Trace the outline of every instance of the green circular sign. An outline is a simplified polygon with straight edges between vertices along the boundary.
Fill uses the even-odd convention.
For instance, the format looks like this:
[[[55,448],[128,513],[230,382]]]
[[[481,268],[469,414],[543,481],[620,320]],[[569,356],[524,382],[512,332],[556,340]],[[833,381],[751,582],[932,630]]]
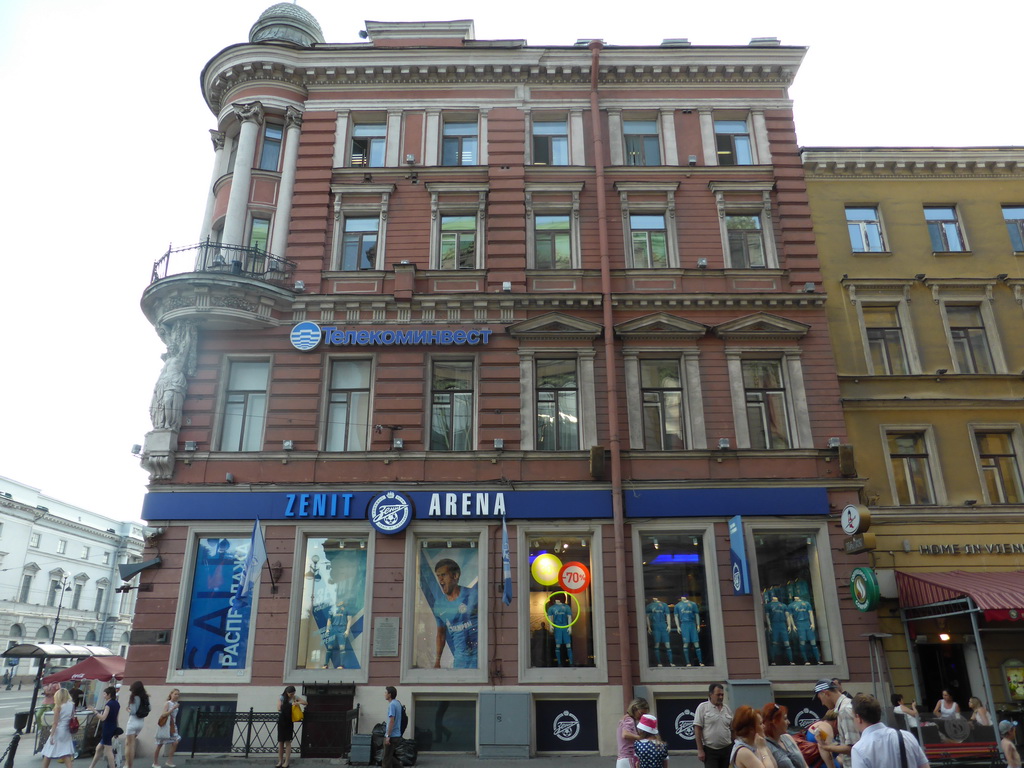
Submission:
[[[859,611],[866,612],[874,610],[877,606],[880,596],[880,591],[877,578],[873,569],[864,567],[859,567],[852,572],[850,580],[850,587],[854,605]]]

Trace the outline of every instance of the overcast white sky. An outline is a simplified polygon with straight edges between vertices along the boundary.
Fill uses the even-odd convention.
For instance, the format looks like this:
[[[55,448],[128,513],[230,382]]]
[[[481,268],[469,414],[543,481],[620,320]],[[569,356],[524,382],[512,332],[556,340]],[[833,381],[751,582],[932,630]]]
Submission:
[[[0,5],[0,76],[8,112],[0,130],[5,149],[0,197],[5,245],[0,265],[0,474],[39,487],[47,495],[120,519],[138,518],[147,477],[129,450],[149,430],[148,407],[163,348],[138,306],[153,263],[171,243],[183,246],[197,241],[213,156],[207,130],[216,126],[200,95],[199,76],[204,64],[223,47],[243,41],[268,0],[185,0],[164,4],[106,0],[1,0]],[[389,2],[365,4],[310,0],[300,3],[318,19],[328,42],[355,42],[369,7],[374,20],[475,19],[477,38],[525,38],[529,44],[572,44],[577,38],[600,37],[610,44],[658,44],[665,37],[688,37],[694,45],[744,45],[754,36],[778,36],[784,44],[810,46],[794,88],[799,141],[804,145],[1024,145],[1024,104],[1018,83],[1022,2],[977,0],[971,4],[898,0],[829,3],[811,0],[646,3],[636,6],[521,0],[514,2]]]

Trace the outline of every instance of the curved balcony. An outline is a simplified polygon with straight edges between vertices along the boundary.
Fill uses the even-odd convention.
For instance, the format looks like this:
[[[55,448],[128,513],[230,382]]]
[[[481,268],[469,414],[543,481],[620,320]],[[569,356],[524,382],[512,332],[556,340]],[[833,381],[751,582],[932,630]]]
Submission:
[[[297,265],[258,248],[208,242],[170,249],[154,264],[150,284],[142,296],[142,309],[153,325],[187,319],[199,322],[210,328],[257,328],[277,325],[279,313],[289,308],[294,292],[289,284]]]

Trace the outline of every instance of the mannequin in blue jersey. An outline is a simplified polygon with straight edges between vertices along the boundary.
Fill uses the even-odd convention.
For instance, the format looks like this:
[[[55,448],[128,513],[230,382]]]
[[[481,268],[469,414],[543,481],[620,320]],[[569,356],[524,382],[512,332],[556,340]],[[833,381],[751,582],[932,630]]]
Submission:
[[[660,646],[664,645],[669,666],[673,666],[672,655],[669,634],[669,621],[670,610],[668,605],[662,602],[660,598],[654,597],[646,609],[647,617],[647,626],[648,632],[652,637],[656,663],[658,667],[663,666],[662,661]]]
[[[434,614],[437,625],[435,667],[440,669],[443,652],[446,644],[453,657],[452,668],[477,669],[478,641],[478,596],[476,587],[460,586],[461,568],[454,560],[447,558],[439,560],[431,573],[427,557],[421,557],[420,580],[423,593]]]
[[[794,664],[793,654],[789,638],[792,621],[787,605],[780,601],[778,594],[773,593],[765,606],[766,619],[769,625],[769,640],[771,648],[771,654],[773,662],[780,648],[784,651],[787,660],[790,665]]]
[[[565,601],[565,595],[556,595],[547,610],[548,621],[553,630],[556,662],[558,666],[562,666],[561,647],[565,645],[568,665],[573,666],[573,659],[570,623],[572,619],[572,609]]]
[[[331,612],[328,622],[325,638],[325,644],[327,652],[324,669],[332,667],[338,669],[343,668],[342,656],[349,633],[350,617],[346,609],[344,601],[339,601]]]
[[[813,662],[820,665],[821,661],[816,632],[815,619],[812,606],[798,594],[793,601],[789,604],[788,609],[794,623],[801,654],[805,665],[809,665]]]
[[[697,662],[699,666],[704,666],[699,640],[700,614],[700,606],[684,595],[673,608],[675,620],[675,627],[680,636],[686,666],[692,666],[690,650],[691,643],[696,653]]]

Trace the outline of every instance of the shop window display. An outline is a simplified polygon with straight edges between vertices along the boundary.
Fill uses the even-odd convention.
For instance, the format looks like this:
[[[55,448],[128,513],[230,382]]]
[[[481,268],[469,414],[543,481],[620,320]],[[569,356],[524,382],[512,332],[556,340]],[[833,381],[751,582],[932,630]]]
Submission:
[[[649,667],[708,666],[714,663],[708,618],[703,536],[690,534],[660,534],[644,534],[640,537],[644,585],[645,619]]]
[[[476,540],[424,540],[419,540],[416,554],[420,585],[415,597],[414,618],[413,669],[478,669],[479,601],[479,553]]]
[[[363,652],[367,556],[365,539],[349,538],[309,538],[306,547],[306,564],[296,665],[299,669],[360,669]]]
[[[824,604],[823,600],[820,562],[814,535],[806,533],[755,533],[755,547],[759,580],[762,590],[767,655],[770,665],[820,664],[831,663],[831,652],[824,611],[816,609]]]
[[[529,552],[531,577],[529,599],[530,621],[530,667],[591,667],[595,665],[594,653],[592,588],[589,584],[580,591],[569,592],[559,583],[559,574],[563,565],[571,563],[581,563],[589,572],[591,565],[588,537],[529,537]]]

